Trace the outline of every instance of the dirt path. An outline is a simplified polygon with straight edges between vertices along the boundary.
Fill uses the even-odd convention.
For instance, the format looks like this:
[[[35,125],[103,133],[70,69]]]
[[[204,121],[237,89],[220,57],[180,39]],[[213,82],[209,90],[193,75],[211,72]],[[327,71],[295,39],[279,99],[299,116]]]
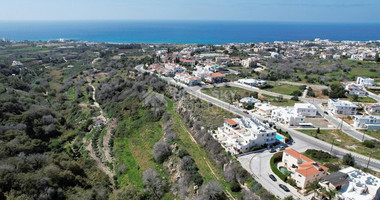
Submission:
[[[112,157],[110,154],[109,141],[111,137],[112,132],[111,130],[116,127],[117,123],[116,121],[112,121],[109,125],[106,124],[108,120],[105,116],[103,111],[99,104],[96,100],[96,89],[92,84],[92,78],[90,77],[86,77],[90,87],[93,89],[92,96],[94,102],[91,106],[96,108],[99,109],[100,113],[101,114],[96,117],[96,119],[101,120],[107,125],[107,134],[103,137],[103,147],[98,146],[100,152],[102,152],[105,158],[105,161],[112,163]],[[92,146],[92,138],[89,138],[89,144],[84,148],[89,152],[89,156],[93,158],[95,160],[96,166],[108,176],[110,181],[113,186],[115,186],[114,180],[113,178],[115,174],[108,166],[104,165],[101,159],[97,157]],[[96,58],[91,62],[91,66],[92,65],[100,58]],[[87,143],[87,142],[84,137],[83,144]]]
[[[92,141],[90,141],[88,145],[85,149],[89,151],[89,155],[95,160],[96,166],[106,174],[107,174],[112,185],[115,185],[114,182],[113,178],[114,174],[108,167],[104,165],[96,155],[93,148],[92,147]]]

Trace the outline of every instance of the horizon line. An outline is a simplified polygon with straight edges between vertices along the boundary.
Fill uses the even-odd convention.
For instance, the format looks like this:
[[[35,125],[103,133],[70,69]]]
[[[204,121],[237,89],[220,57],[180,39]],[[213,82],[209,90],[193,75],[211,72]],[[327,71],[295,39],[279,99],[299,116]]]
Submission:
[[[27,20],[29,19],[23,20],[6,20],[0,19],[0,22],[10,22],[8,23],[17,22],[231,22],[258,23],[267,23],[290,24],[350,24],[361,25],[359,24],[366,25],[380,25],[380,22],[341,22],[335,21],[337,22],[329,21],[331,22],[319,21],[268,21],[262,20],[264,21],[248,20],[231,20],[225,19],[227,20],[211,19],[206,20],[192,19],[51,19],[53,20],[47,19],[35,19]]]

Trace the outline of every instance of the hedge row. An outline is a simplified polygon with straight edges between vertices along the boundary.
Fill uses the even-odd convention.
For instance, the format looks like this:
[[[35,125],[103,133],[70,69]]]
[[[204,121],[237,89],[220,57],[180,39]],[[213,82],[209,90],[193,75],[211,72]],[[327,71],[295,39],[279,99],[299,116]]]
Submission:
[[[282,152],[277,152],[279,153],[274,154],[271,159],[270,162],[270,166],[274,174],[276,174],[279,178],[285,182],[287,180],[287,176],[284,174],[276,167],[275,162],[277,162],[281,161],[282,157]]]

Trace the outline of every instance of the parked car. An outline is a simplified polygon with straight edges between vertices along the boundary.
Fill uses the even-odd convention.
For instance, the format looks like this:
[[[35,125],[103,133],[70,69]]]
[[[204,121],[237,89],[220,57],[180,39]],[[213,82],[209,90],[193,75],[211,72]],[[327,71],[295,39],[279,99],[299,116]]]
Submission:
[[[328,115],[329,113],[327,111],[323,111],[325,112],[323,113]]]
[[[281,151],[285,150],[286,147],[285,146],[281,146],[280,149]]]
[[[248,114],[249,114],[249,112],[245,110],[244,109],[243,113]]]
[[[270,153],[272,153],[276,152],[276,151],[273,147],[270,151]]]
[[[290,191],[287,186],[283,185],[284,184],[279,184],[279,187],[285,191],[285,192],[289,192]]]
[[[272,181],[277,181],[277,180],[273,174],[270,174],[269,176]]]

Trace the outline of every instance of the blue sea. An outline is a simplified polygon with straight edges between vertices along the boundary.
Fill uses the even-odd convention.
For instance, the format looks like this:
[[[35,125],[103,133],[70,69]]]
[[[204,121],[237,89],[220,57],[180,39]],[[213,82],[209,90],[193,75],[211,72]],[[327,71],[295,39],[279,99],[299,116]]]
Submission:
[[[39,40],[43,41],[62,38],[65,39],[82,40],[96,42],[123,43],[190,43],[213,44],[220,44],[236,42],[241,42],[243,43],[254,42],[292,41],[318,38],[334,40],[355,40],[359,41],[380,40],[380,24],[333,24],[311,23],[291,23],[261,22],[207,21],[75,21],[56,21],[8,22],[0,22],[0,38],[6,38],[17,41],[24,40],[29,40],[34,41]]]

